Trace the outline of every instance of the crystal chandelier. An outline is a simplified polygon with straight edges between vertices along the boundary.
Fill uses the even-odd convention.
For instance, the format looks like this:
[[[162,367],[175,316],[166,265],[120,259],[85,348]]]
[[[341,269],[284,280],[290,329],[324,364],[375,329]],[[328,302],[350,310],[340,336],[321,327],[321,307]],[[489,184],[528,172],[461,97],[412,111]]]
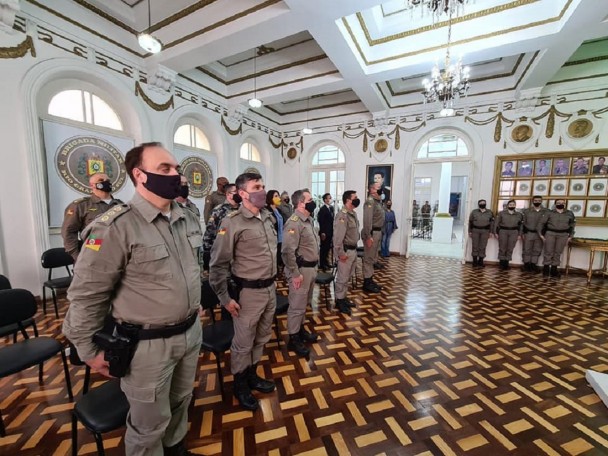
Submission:
[[[448,39],[446,55],[443,70],[440,69],[438,63],[436,63],[431,73],[431,79],[423,79],[424,90],[422,93],[425,103],[430,103],[441,102],[442,108],[440,115],[445,117],[454,115],[453,102],[462,96],[466,96],[470,87],[469,78],[469,68],[462,65],[462,58],[460,58],[454,66],[451,62],[450,52],[451,36],[451,11],[448,26]],[[448,0],[444,0],[447,8]]]
[[[420,9],[423,16],[426,11],[431,13],[434,19],[439,18],[442,14],[457,15],[463,10],[465,5],[471,2],[473,0],[404,0],[406,10],[413,11],[418,8]]]

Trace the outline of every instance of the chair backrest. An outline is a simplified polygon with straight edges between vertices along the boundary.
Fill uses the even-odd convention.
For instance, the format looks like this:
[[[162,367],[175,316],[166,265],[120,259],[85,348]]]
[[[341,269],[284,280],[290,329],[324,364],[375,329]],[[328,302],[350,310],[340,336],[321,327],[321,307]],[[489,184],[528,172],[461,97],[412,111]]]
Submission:
[[[201,285],[201,304],[204,309],[210,309],[211,311],[220,303],[219,299],[213,290],[208,280],[203,278]]]
[[[2,275],[0,275],[0,290],[7,290],[12,288],[11,284],[9,280],[6,276]]]
[[[0,290],[0,327],[18,323],[32,317],[36,314],[37,308],[36,301],[32,293],[27,290],[21,289],[11,289],[9,290]]]
[[[49,269],[67,266],[74,264],[72,256],[67,253],[64,248],[51,248],[43,253],[41,258],[42,268]]]

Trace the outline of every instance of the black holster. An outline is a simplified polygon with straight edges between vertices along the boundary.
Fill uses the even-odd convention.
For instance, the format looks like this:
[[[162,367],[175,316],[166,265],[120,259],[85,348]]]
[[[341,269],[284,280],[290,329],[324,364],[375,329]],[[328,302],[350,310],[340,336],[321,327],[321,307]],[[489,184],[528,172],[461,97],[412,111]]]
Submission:
[[[114,377],[124,377],[127,373],[137,347],[138,342],[137,335],[138,327],[131,331],[130,328],[123,327],[123,335],[112,335],[101,331],[94,334],[93,341],[98,347],[104,351],[104,358],[109,364],[109,373]]]
[[[236,281],[233,278],[229,277],[227,283],[228,292],[230,297],[237,302],[239,302],[240,297],[240,293],[242,289],[242,286],[238,285]]]

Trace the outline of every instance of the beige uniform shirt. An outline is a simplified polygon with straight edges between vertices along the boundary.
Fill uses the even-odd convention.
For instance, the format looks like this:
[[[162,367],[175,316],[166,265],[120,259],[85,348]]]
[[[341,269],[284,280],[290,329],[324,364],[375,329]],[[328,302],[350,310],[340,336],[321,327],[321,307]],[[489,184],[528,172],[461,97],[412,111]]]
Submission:
[[[334,220],[334,238],[333,236],[334,253],[335,257],[345,256],[344,245],[356,246],[359,240],[359,221],[355,210],[351,212],[344,208],[338,212]]]
[[[298,277],[300,273],[296,258],[301,257],[304,261],[314,262],[319,260],[319,237],[314,225],[313,217],[306,216],[297,209],[286,223],[283,231],[282,256],[285,266],[290,272],[292,277]]]
[[[522,232],[523,215],[521,212],[515,211],[511,214],[508,210],[504,210],[499,213],[494,224],[494,234],[498,233],[501,228],[511,229],[516,228],[518,229],[518,233]]]
[[[217,191],[214,191],[206,197],[204,209],[204,224],[208,223],[212,210],[217,206],[223,204],[226,200],[226,195]]]
[[[372,237],[372,227],[379,231],[382,229],[385,221],[385,213],[383,208],[381,199],[370,196],[366,201],[363,210],[363,226],[361,234],[361,239],[364,241],[371,237]]]
[[[228,293],[227,282],[230,272],[237,277],[248,280],[256,280],[267,279],[277,276],[277,235],[270,212],[265,209],[260,210],[259,217],[255,215],[242,205],[239,210],[231,213],[223,219],[212,247],[210,263],[209,282],[224,307],[231,299]]]
[[[81,358],[87,360],[95,356],[97,349],[91,340],[94,333],[102,328],[106,316],[111,309],[113,317],[118,321],[144,325],[144,327],[169,325],[181,322],[199,308],[201,287],[198,254],[203,241],[199,222],[191,212],[172,202],[170,220],[137,192],[128,205],[117,206],[96,220],[84,231],[85,241],[74,271],[74,278],[68,292],[69,307],[63,326],[63,332],[76,347]]]
[[[80,249],[79,235],[92,221],[115,205],[123,204],[121,200],[112,198],[109,204],[94,195],[73,201],[65,210],[61,233],[63,240],[65,249],[72,257],[77,258]]]
[[[198,218],[196,219],[200,219],[200,211],[196,205],[191,200],[187,199],[185,203],[178,203],[180,206],[189,210]]]
[[[539,234],[544,235],[548,230],[565,236],[566,234],[570,237],[573,237],[576,223],[575,216],[573,212],[569,210],[564,210],[561,213],[556,210],[552,210],[547,212],[544,218],[537,224],[537,230]]]

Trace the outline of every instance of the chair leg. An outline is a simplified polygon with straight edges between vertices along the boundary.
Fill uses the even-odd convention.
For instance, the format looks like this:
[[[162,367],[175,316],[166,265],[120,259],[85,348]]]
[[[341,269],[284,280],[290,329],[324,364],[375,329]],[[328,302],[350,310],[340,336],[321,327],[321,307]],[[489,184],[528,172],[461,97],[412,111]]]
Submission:
[[[324,289],[325,301],[326,308],[329,308],[328,293],[329,293],[328,286],[326,285],[324,285],[323,288]]]
[[[276,339],[278,348],[280,348],[280,339],[281,339],[279,323],[277,314],[275,312],[274,317],[275,329],[277,338]]]
[[[0,437],[4,437],[6,436],[6,432],[2,416],[1,409],[0,412]]]
[[[221,367],[221,363],[220,359],[221,353],[214,352],[216,359],[218,373],[218,377],[222,398],[224,398],[224,384],[223,375]]]
[[[61,350],[61,353],[64,370],[66,385],[68,392],[68,396],[70,401],[73,401],[73,395],[71,382],[67,359],[64,348],[62,346]]]
[[[43,286],[43,300],[42,304],[43,308],[43,312],[46,316],[46,288],[47,287]]]
[[[58,319],[59,317],[57,300],[56,293],[55,289],[52,289],[52,294],[55,311],[56,318]]]
[[[72,456],[77,456],[78,450],[77,426],[78,421],[76,415],[73,411],[72,416],[71,430],[72,450]]]
[[[34,320],[33,324],[32,324],[35,337],[39,337],[39,335],[36,323],[35,322]]]
[[[43,382],[43,363],[40,363],[39,366],[39,384],[42,384]]]
[[[89,389],[91,373],[91,368],[87,365],[85,369],[85,373],[83,389],[83,395],[87,394]]]
[[[98,454],[100,456],[105,456],[104,448],[103,446],[103,442],[101,434],[97,433],[94,433],[94,436],[96,443]]]

